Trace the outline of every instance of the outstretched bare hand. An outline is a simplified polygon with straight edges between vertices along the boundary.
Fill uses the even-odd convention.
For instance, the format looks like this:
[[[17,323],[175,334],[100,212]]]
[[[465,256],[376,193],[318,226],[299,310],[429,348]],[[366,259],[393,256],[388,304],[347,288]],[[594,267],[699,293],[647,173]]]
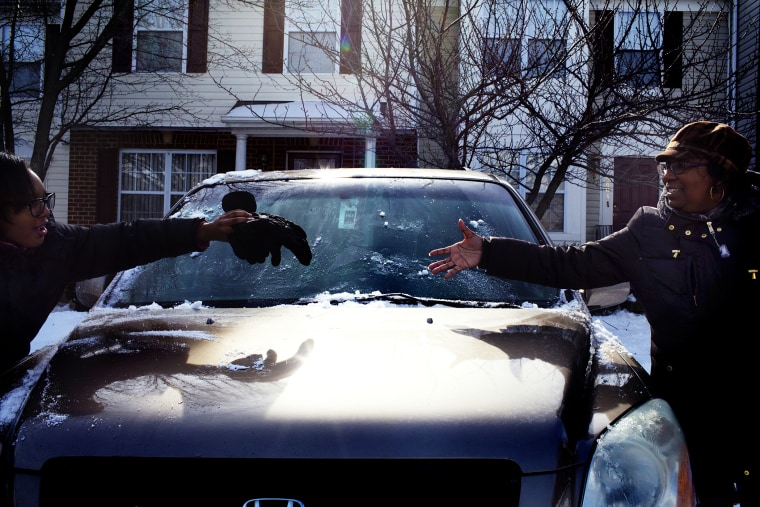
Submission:
[[[252,214],[246,211],[240,210],[233,210],[220,215],[217,219],[212,222],[202,222],[198,234],[198,240],[202,242],[217,241],[228,242],[228,237],[233,231],[233,226],[244,223],[252,218]]]
[[[432,274],[438,274],[445,271],[444,279],[449,279],[454,275],[465,269],[477,266],[481,259],[482,253],[483,238],[467,227],[462,219],[459,219],[458,226],[463,235],[463,240],[450,246],[436,249],[429,252],[429,256],[447,255],[449,257],[431,263],[428,267]]]

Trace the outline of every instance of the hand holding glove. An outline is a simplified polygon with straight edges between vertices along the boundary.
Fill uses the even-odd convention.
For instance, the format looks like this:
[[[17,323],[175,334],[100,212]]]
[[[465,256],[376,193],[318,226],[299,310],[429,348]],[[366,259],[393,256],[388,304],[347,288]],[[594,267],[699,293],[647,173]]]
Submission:
[[[225,211],[229,211],[233,209],[242,209],[253,214],[252,218],[246,222],[233,226],[233,232],[229,237],[229,242],[236,256],[247,261],[252,264],[265,262],[267,255],[271,255],[271,262],[273,266],[278,266],[281,261],[281,247],[284,246],[290,250],[303,265],[309,265],[312,258],[312,253],[308,243],[305,231],[298,225],[278,215],[256,213],[256,202],[254,196],[248,192],[242,191],[234,191],[225,195],[222,201],[222,206]]]

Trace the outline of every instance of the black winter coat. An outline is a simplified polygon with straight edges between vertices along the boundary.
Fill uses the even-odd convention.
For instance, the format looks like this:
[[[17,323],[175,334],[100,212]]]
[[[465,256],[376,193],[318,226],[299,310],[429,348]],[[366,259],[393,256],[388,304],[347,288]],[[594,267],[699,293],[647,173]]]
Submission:
[[[0,242],[0,372],[29,353],[30,343],[60,300],[67,286],[74,282],[109,274],[166,257],[175,256],[201,249],[196,237],[201,219],[171,219],[167,220],[138,220],[132,223],[118,223],[85,227],[59,224],[52,221],[48,223],[48,233],[42,246],[36,249],[27,251]]]
[[[657,207],[641,207],[624,228],[600,240],[572,247],[542,246],[512,239],[492,238],[486,242],[479,267],[494,275],[565,288],[594,288],[630,281],[632,291],[643,308],[652,330],[653,360],[669,362],[697,354],[703,349],[711,355],[716,351],[715,337],[701,346],[694,338],[710,330],[723,335],[727,329],[741,329],[743,324],[755,328],[755,317],[746,309],[758,308],[760,284],[760,174],[751,172],[752,189],[748,194],[726,206],[721,215],[711,219],[705,216],[681,214],[665,206],[662,198]],[[722,257],[720,245],[724,245],[729,255]]]
[[[726,336],[728,330],[755,329],[755,318],[750,309],[760,310],[760,190],[760,174],[750,171],[751,190],[739,200],[729,203],[719,216],[713,217],[680,213],[665,206],[662,199],[657,207],[644,206],[637,211],[626,227],[600,240],[569,247],[541,246],[513,239],[495,238],[486,241],[480,267],[494,275],[559,287],[585,289],[630,282],[632,291],[642,306],[652,329],[653,359],[660,365],[678,363],[706,354],[709,360],[719,349],[715,340]],[[725,245],[728,256],[721,256],[721,245]],[[719,335],[707,335],[708,330]]]
[[[756,459],[749,450],[757,448],[753,399],[759,389],[755,350],[760,334],[757,323],[760,306],[760,173],[749,172],[750,189],[730,201],[711,217],[680,213],[667,207],[662,198],[656,207],[641,207],[624,228],[598,241],[570,247],[542,246],[514,239],[492,238],[484,242],[483,256],[479,267],[494,275],[562,288],[594,288],[629,281],[634,295],[643,308],[651,328],[652,385],[656,394],[669,401],[683,427],[698,465],[727,468],[725,464]]]

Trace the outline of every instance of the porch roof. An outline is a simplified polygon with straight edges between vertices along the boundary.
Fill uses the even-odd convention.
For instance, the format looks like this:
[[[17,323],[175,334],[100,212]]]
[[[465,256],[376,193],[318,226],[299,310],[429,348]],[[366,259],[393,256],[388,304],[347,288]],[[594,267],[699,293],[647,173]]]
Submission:
[[[372,135],[370,115],[365,111],[351,110],[332,103],[322,101],[250,102],[239,101],[229,112],[221,117],[221,121],[231,128],[233,134],[241,134],[276,137],[313,136],[355,137],[367,137]]]

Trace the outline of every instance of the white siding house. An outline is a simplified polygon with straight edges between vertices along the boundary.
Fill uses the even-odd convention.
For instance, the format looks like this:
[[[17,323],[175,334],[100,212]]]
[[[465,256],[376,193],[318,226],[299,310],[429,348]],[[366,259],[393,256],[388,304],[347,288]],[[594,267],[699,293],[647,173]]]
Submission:
[[[200,180],[219,171],[311,167],[417,166],[438,145],[412,122],[400,129],[383,123],[396,93],[420,98],[407,74],[398,78],[411,84],[403,90],[367,86],[369,70],[391,52],[377,32],[377,19],[397,28],[403,25],[403,1],[333,0],[265,0],[253,2],[222,0],[114,0],[119,22],[117,33],[101,53],[96,65],[113,72],[106,94],[95,86],[77,86],[76,94],[102,93],[96,107],[72,128],[56,148],[46,178],[47,188],[57,194],[56,220],[86,225],[145,216],[162,216],[179,196]],[[680,58],[688,58],[696,43],[676,58],[667,48],[679,45],[696,20],[719,27],[708,35],[728,39],[738,18],[753,19],[736,11],[731,18],[728,3],[688,1],[610,5],[600,1],[577,3],[577,12],[568,13],[568,3],[557,0],[422,0],[407,5],[427,6],[461,28],[449,31],[460,51],[459,68],[448,68],[463,84],[473,77],[472,67],[498,49],[502,71],[527,83],[538,74],[549,77],[534,91],[563,101],[533,100],[529,108],[517,108],[500,122],[489,123],[487,133],[472,150],[471,169],[489,171],[495,166],[526,196],[551,139],[535,139],[534,114],[563,117],[556,104],[570,112],[588,107],[585,78],[599,69],[613,71],[632,62],[651,61],[651,72],[640,72],[629,96],[646,92],[647,86],[663,86],[674,92],[694,89],[695,76],[681,70]],[[679,125],[670,118],[655,118],[669,134],[639,132],[632,143],[597,141],[573,162],[542,219],[557,243],[582,243],[620,228],[627,208],[651,203],[652,194],[639,192],[637,186],[657,190],[653,156]],[[736,84],[734,93],[757,100],[757,82],[748,71]],[[599,31],[599,43],[592,51],[578,44],[584,27]],[[757,37],[753,44],[737,45],[736,60],[757,57]],[[30,156],[32,132],[19,134],[18,154]],[[629,28],[639,27],[654,29],[647,38]],[[741,4],[757,11],[757,0],[742,0]],[[67,122],[67,109],[62,102],[58,119]],[[604,55],[614,44],[619,50],[613,58]],[[536,192],[543,193],[549,180],[544,179]],[[549,68],[560,56],[564,65]],[[470,37],[476,31],[480,39],[476,45]],[[518,93],[508,86],[498,93]],[[751,111],[746,97],[740,106]]]

